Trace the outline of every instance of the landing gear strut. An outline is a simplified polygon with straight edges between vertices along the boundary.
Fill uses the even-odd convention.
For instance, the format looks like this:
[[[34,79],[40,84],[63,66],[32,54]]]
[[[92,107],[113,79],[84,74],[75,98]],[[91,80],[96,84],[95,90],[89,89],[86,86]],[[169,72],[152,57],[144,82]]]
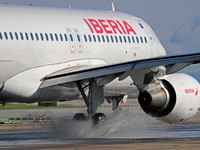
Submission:
[[[87,110],[87,118],[92,119],[95,123],[97,122],[98,124],[99,120],[105,120],[106,116],[102,113],[99,113],[95,114],[98,106],[102,104],[103,104],[104,100],[104,95],[103,86],[98,86],[94,79],[92,78],[93,79],[89,79],[89,84],[87,85],[86,86],[83,82],[79,81],[76,82],[78,88],[88,109]],[[75,119],[76,118],[78,118],[84,115],[79,113],[74,116]],[[85,93],[85,92],[89,87],[89,91],[88,98]],[[79,116],[77,117],[75,117],[75,116]]]
[[[115,112],[113,113],[118,113],[121,109],[121,107],[119,107],[119,103],[121,102],[124,97],[124,95],[119,95],[121,96],[114,96],[106,97],[106,99],[108,103],[112,103],[112,110]]]

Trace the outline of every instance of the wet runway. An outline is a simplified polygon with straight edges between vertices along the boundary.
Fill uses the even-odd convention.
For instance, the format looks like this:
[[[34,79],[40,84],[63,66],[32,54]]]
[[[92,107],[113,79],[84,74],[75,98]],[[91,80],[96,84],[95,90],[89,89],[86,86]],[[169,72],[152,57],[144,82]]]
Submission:
[[[40,110],[36,109],[32,110],[12,110],[0,111],[1,116],[1,120],[12,117],[28,117],[31,112],[31,117],[52,118],[51,122],[46,120],[34,122],[35,121],[23,122],[19,124],[0,124],[0,149],[71,149],[75,150],[96,149],[94,150],[103,149],[200,149],[200,118],[199,114],[195,117],[187,122],[176,124],[169,124],[163,123],[152,118],[140,111],[139,107],[134,105],[133,107],[124,107],[119,115],[113,116],[112,112],[110,107],[102,107],[97,111],[106,113],[109,119],[104,123],[98,126],[93,127],[91,121],[83,122],[78,122],[71,119],[76,112],[84,112],[85,108],[55,109],[50,109]]]

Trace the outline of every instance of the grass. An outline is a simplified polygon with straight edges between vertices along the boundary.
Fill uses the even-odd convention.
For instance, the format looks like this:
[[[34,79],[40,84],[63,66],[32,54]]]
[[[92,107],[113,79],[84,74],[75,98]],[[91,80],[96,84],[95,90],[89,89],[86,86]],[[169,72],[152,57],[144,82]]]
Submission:
[[[63,104],[56,106],[38,106],[36,103],[35,105],[23,103],[6,103],[6,105],[5,106],[1,106],[0,104],[0,110],[7,110],[22,109],[45,109],[60,108],[82,108],[87,106],[84,105],[80,106],[76,106],[71,104]],[[129,96],[129,98],[137,98],[137,96],[136,95],[133,95]],[[126,107],[128,106],[129,108],[129,105],[125,105],[127,104],[119,106],[122,107]],[[102,107],[112,107],[110,106],[99,106]]]
[[[49,106],[47,107],[43,106],[39,106],[39,107],[35,105],[21,104],[22,103],[16,104],[10,104],[8,103],[4,106],[0,106],[0,110],[5,110],[20,109],[44,109],[59,108],[77,108],[81,106],[75,106],[70,104],[66,104],[55,106]]]

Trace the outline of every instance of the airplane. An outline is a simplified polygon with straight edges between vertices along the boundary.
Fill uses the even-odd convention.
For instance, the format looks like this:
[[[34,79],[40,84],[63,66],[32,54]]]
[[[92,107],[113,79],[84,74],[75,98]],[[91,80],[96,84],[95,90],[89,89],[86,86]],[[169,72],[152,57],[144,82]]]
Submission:
[[[11,102],[31,103],[36,102],[74,100],[82,96],[87,108],[88,114],[79,113],[75,114],[74,119],[81,120],[90,118],[97,122],[106,116],[102,113],[96,113],[98,107],[106,100],[112,102],[114,110],[118,109],[120,102],[129,94],[134,92],[136,86],[139,92],[138,101],[143,111],[149,115],[165,122],[171,123],[183,121],[187,120],[195,115],[199,111],[200,105],[199,83],[195,78],[183,73],[176,73],[181,69],[193,64],[198,64],[200,61],[200,53],[185,54],[179,55],[167,56],[164,48],[150,26],[143,20],[135,16],[116,11],[87,10],[66,8],[43,7],[10,5],[0,5],[0,71],[0,101],[4,103]]]

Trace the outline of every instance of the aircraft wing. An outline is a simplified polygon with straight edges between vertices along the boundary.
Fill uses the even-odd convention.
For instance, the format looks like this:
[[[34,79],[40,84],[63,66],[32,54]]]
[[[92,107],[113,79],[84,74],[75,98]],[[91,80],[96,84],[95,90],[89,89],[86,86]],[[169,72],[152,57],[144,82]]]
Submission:
[[[164,56],[146,59],[144,59],[122,63],[111,65],[94,68],[75,71],[73,72],[64,72],[62,71],[55,74],[52,74],[44,78],[40,88],[43,88],[55,85],[78,81],[83,80],[87,80],[91,78],[99,78],[110,75],[119,75],[117,76],[124,74],[129,71],[136,69],[143,69],[156,67],[161,66],[165,66],[166,68],[167,74],[173,73],[178,71],[183,68],[189,65],[194,64],[200,63],[200,53],[194,53],[192,54],[188,54],[169,56]]]

